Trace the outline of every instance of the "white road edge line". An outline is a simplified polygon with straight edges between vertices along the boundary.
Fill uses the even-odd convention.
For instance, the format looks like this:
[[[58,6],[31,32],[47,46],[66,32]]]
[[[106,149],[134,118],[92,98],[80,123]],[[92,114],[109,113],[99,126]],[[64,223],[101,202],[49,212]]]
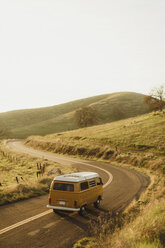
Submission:
[[[0,235],[9,231],[25,224],[42,217],[48,214],[52,213],[52,209],[50,210],[48,210],[42,213],[29,218],[12,225],[0,230]],[[112,182],[113,178],[112,174],[106,170],[97,166],[93,165],[83,162],[79,162],[79,163],[90,166],[91,167],[99,169],[103,171],[108,174],[109,178],[107,182],[103,186],[103,188],[105,188]],[[64,158],[62,158],[62,160],[66,160],[75,163],[75,161],[71,159],[68,159],[68,160]],[[76,162],[77,164],[77,161]]]

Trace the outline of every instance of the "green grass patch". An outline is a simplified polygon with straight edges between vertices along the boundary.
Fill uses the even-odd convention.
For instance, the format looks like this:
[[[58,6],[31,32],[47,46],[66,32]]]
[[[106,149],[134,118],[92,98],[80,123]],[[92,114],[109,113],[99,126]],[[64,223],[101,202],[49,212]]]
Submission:
[[[90,248],[95,246],[95,239],[90,237],[84,237],[84,238],[78,241],[73,247],[74,248]]]

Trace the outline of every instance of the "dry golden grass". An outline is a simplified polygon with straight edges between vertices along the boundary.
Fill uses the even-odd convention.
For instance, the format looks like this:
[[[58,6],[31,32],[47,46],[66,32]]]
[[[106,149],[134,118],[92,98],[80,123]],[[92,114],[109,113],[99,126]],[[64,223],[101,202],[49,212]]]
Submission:
[[[159,169],[161,173],[165,173],[165,113],[161,112],[156,112],[137,117],[127,119],[103,125],[93,126],[95,127],[83,128],[78,130],[49,135],[43,137],[39,136],[30,136],[24,143],[37,149],[41,149],[54,152],[77,156],[84,156],[88,158],[106,159],[107,160],[119,163],[129,164],[138,167],[145,167],[154,170]]]
[[[150,174],[151,181],[150,185],[147,190],[143,193],[138,201],[134,200],[122,213],[112,213],[114,212],[107,213],[101,216],[100,215],[96,222],[92,222],[90,227],[91,233],[91,237],[87,237],[79,241],[75,244],[73,248],[94,248],[92,247],[101,248],[163,248],[165,245],[165,201],[164,197],[165,191],[164,182],[164,178],[158,174],[156,175]]]
[[[105,159],[110,162],[119,164],[122,166],[131,166],[150,175],[151,182],[148,188],[138,201],[134,201],[124,212],[117,215],[116,213],[110,213],[105,216],[99,217],[96,223],[91,223],[91,230],[93,230],[93,238],[86,238],[74,245],[74,248],[84,248],[103,247],[108,248],[112,247],[119,248],[161,248],[165,247],[165,202],[164,198],[165,192],[165,183],[164,179],[165,167],[165,118],[165,113],[157,112],[138,117],[93,127],[41,137],[29,137],[25,143],[35,148],[66,154],[86,157],[96,159]]]
[[[48,161],[43,159],[38,159],[34,157],[23,154],[17,153],[12,152],[5,147],[5,142],[1,142],[0,145],[0,205],[36,196],[48,193],[50,184],[53,178],[61,172],[63,174],[69,173],[75,170],[70,166],[66,166],[56,163],[52,161]],[[38,177],[36,176],[38,171]],[[45,167],[45,170],[42,169]]]
[[[71,155],[82,156],[95,159],[103,159],[122,166],[130,166],[150,175],[151,182],[148,188],[138,201],[134,201],[124,212],[117,215],[114,213],[109,213],[105,216],[100,216],[96,223],[91,223],[92,238],[86,238],[75,244],[74,248],[84,248],[103,247],[108,248],[112,247],[119,248],[161,248],[165,247],[165,202],[164,198],[165,192],[165,183],[164,179],[165,167],[165,113],[158,112],[107,124],[78,130],[50,135],[44,137],[36,136],[28,138],[25,143],[35,148]]]

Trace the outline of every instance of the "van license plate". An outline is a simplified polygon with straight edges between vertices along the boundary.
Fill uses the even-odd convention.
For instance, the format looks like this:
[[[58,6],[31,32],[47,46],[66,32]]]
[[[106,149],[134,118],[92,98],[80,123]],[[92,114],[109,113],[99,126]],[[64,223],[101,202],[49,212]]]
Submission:
[[[59,201],[59,204],[64,206],[66,203],[65,201]]]

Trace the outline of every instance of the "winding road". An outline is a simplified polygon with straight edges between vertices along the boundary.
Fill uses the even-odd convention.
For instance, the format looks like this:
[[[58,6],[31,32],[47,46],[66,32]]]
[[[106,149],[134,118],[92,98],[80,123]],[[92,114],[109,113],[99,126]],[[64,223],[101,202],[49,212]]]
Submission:
[[[87,215],[83,217],[78,215],[77,213],[64,213],[54,214],[52,210],[46,209],[48,199],[48,195],[46,195],[6,205],[0,207],[0,248],[36,248],[40,247],[45,248],[71,248],[74,242],[88,234],[90,220],[96,218],[96,216],[109,210],[122,210],[134,199],[138,199],[141,193],[149,185],[149,178],[145,175],[133,170],[112,165],[107,163],[78,159],[46,152],[36,150],[26,147],[19,141],[7,143],[8,148],[14,151],[17,151],[45,159],[52,160],[65,165],[71,165],[82,171],[94,171],[100,174],[103,180],[104,186],[104,199],[99,210],[94,209],[91,205],[87,210]]]

